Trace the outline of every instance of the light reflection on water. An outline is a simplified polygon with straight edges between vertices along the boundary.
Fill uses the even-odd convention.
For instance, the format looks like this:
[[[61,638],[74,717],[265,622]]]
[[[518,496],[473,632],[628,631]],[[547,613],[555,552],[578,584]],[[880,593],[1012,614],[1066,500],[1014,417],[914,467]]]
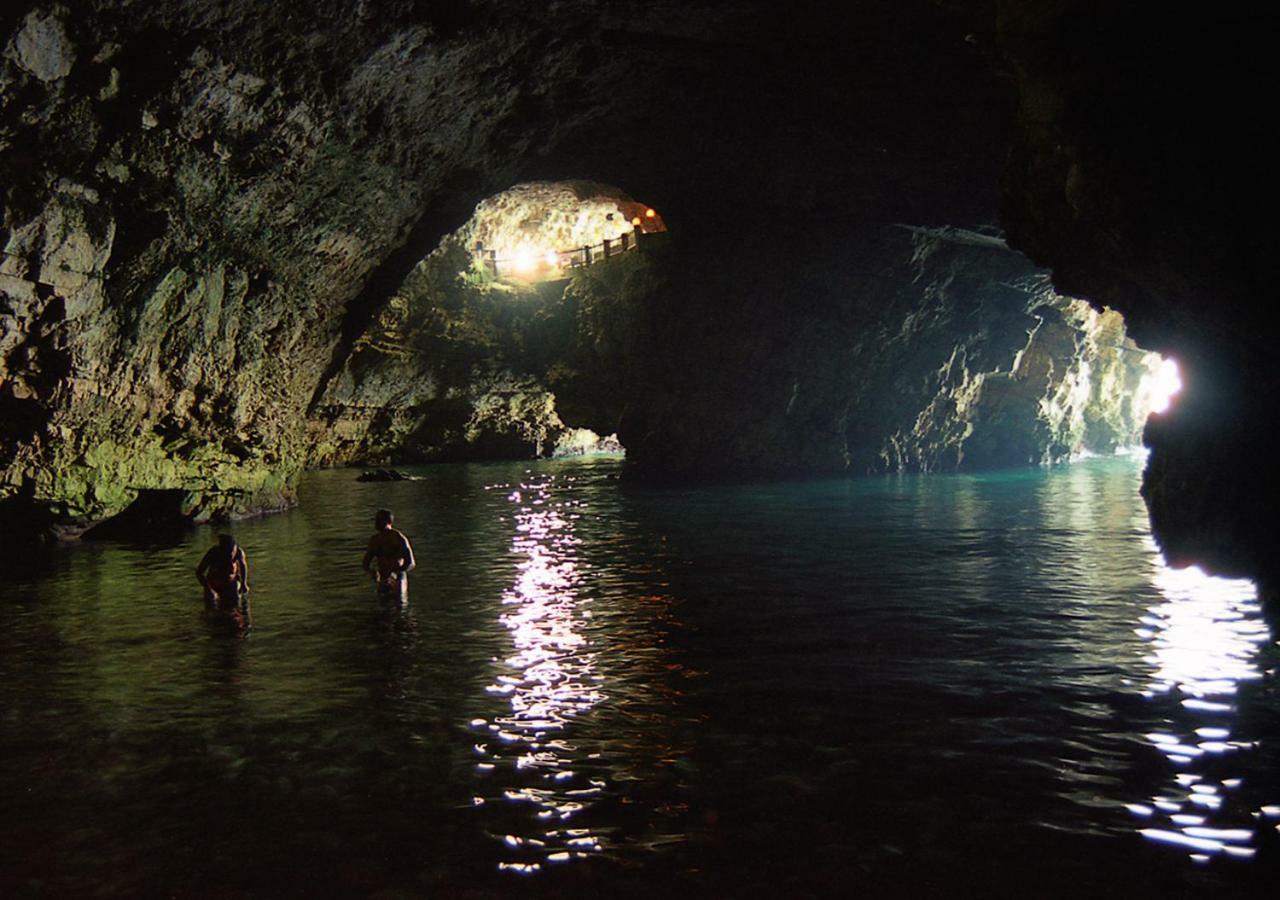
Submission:
[[[604,780],[585,778],[578,768],[577,748],[567,730],[574,719],[589,712],[604,698],[594,650],[580,627],[590,616],[591,597],[583,596],[576,537],[571,526],[583,501],[557,499],[553,475],[520,483],[507,497],[515,509],[512,550],[520,559],[516,581],[503,595],[500,622],[510,631],[514,654],[506,658],[488,693],[510,698],[510,710],[488,721],[479,717],[470,723],[477,732],[478,773],[488,775],[501,766],[506,785],[499,798],[478,796],[477,806],[495,799],[528,806],[532,832],[502,835],[501,840],[514,854],[498,863],[500,869],[531,875],[544,863],[564,862],[602,850],[602,836],[585,827],[575,827],[575,817],[607,786]]]
[[[1271,671],[1278,663],[1252,587],[1164,569],[1149,533],[1136,460],[1090,460],[1066,468],[957,477],[834,480],[676,489],[619,489],[616,463],[582,461],[421,468],[419,480],[363,485],[341,470],[308,475],[297,511],[235,526],[253,567],[253,630],[239,635],[204,616],[191,570],[213,537],[207,528],[160,546],[84,545],[51,557],[44,572],[20,571],[0,603],[0,792],[10,809],[1,819],[0,895],[111,896],[497,895],[519,879],[528,896],[597,896],[624,874],[632,894],[842,896],[938,896],[944,884],[972,896],[1041,896],[1048,881],[1085,895],[1147,896],[1204,886],[1266,885],[1277,870],[1280,716]],[[378,601],[358,569],[373,509],[391,507],[419,557],[405,605]],[[210,857],[209,834],[236,834],[237,846],[264,848],[247,858]]]
[[[1146,697],[1167,697],[1181,706],[1181,715],[1170,716],[1168,728],[1145,736],[1172,765],[1175,774],[1164,790],[1144,802],[1125,805],[1144,824],[1139,830],[1147,839],[1181,848],[1196,862],[1207,862],[1214,856],[1251,860],[1257,852],[1254,845],[1266,820],[1280,813],[1273,803],[1252,808],[1238,797],[1247,765],[1236,756],[1256,749],[1258,740],[1234,734],[1239,685],[1264,677],[1258,663],[1259,648],[1271,640],[1253,581],[1209,576],[1198,568],[1171,569],[1157,554],[1153,579],[1163,598],[1142,617],[1137,634],[1153,648],[1146,660],[1155,668]]]

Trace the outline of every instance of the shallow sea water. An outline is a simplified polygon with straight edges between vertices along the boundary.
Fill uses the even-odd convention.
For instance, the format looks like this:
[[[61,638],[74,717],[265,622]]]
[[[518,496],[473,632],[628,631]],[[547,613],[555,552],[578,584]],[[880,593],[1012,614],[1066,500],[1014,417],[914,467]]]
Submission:
[[[1251,584],[1163,566],[1138,493],[1141,461],[1120,458],[1010,474],[825,480],[680,489],[635,488],[620,483],[617,459],[419,468],[419,481],[361,485],[350,470],[308,474],[297,510],[234,527],[252,565],[252,627],[205,612],[191,571],[215,534],[203,528],[145,545],[103,542],[65,548],[10,573],[0,606],[0,888],[4,896],[963,896],[1274,896],[1280,867],[1280,700],[1275,673],[1280,654]],[[377,507],[392,507],[419,555],[405,603],[376,598],[358,564]]]

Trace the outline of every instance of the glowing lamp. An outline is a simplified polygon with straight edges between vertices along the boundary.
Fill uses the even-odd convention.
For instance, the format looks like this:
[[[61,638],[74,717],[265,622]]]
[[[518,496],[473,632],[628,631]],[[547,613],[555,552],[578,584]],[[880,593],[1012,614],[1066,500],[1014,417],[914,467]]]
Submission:
[[[537,264],[537,258],[533,251],[526,248],[522,248],[516,252],[513,262],[514,267],[517,272],[524,274],[532,272]]]
[[[642,223],[641,217],[637,216],[632,218],[631,222],[633,226],[640,226]]]
[[[654,218],[656,215],[656,211],[650,208],[646,210],[645,215],[646,218]]]

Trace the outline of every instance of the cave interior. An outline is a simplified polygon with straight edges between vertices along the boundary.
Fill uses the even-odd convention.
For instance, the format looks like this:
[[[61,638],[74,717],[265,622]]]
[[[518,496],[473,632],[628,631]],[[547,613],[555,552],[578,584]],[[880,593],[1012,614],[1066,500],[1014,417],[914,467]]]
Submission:
[[[1143,491],[1166,554],[1173,560],[1271,579],[1267,526],[1277,495],[1269,441],[1277,416],[1270,359],[1264,173],[1271,169],[1259,4],[1160,11],[1078,1],[495,3],[488,0],[206,4],[195,0],[10,4],[0,13],[0,521],[14,539],[99,529],[141,500],[204,522],[288,508],[299,472],[314,466],[506,459],[582,450],[582,430],[626,446],[628,477],[659,480],[941,471],[1061,461],[1143,440],[1151,448]],[[530,216],[519,191],[559,189],[574,197],[539,209],[539,222],[558,229],[555,246],[500,240],[482,215]],[[1135,402],[1161,357],[1176,359],[1184,389],[1172,407],[1147,421],[1150,401]],[[596,265],[576,265],[565,253],[635,249]],[[515,283],[483,258],[522,260]]]

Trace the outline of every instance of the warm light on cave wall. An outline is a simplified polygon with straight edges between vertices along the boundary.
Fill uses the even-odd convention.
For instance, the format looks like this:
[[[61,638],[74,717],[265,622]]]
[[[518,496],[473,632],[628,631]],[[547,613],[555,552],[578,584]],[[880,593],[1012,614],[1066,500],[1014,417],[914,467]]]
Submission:
[[[634,247],[634,242],[622,243],[623,236],[666,231],[662,218],[655,210],[634,200],[613,186],[584,181],[532,182],[517,185],[479,203],[471,224],[478,261],[496,267],[499,275],[514,275],[523,278],[551,275],[566,267],[587,261],[582,248],[592,248],[592,258],[603,255],[607,243],[617,250]]]

